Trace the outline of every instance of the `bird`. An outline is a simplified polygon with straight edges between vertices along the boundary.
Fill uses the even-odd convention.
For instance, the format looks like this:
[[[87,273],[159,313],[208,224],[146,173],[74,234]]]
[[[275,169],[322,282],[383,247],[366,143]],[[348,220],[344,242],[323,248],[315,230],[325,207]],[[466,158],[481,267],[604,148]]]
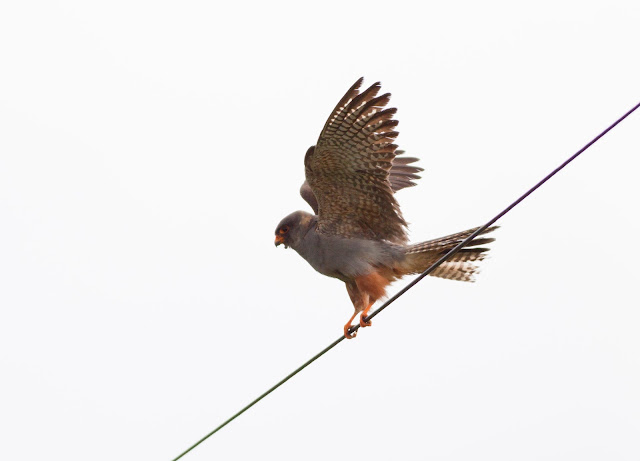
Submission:
[[[398,134],[395,108],[387,107],[391,93],[378,95],[381,89],[380,81],[361,91],[362,76],[352,85],[333,110],[323,128],[316,144],[308,149],[304,158],[305,180],[300,189],[300,194],[314,212],[296,211],[282,219],[275,229],[275,245],[293,249],[309,263],[317,272],[344,282],[355,311],[343,328],[345,339],[355,338],[357,331],[352,330],[352,322],[358,314],[360,327],[372,326],[368,314],[375,302],[385,296],[389,284],[407,275],[421,273],[478,229],[474,228],[443,237],[414,244],[408,243],[407,225],[395,196],[396,191],[415,185],[422,168],[415,165],[419,158],[405,156],[395,143]],[[476,264],[484,258],[488,249],[482,246],[496,240],[482,235],[497,229],[495,225],[487,229],[432,272],[432,276],[461,281],[473,281],[478,268]]]

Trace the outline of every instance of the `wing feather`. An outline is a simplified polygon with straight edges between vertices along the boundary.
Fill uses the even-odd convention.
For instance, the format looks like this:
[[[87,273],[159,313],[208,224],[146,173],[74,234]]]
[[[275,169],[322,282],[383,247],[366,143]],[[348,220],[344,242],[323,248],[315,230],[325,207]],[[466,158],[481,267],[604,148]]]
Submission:
[[[387,240],[398,243],[406,243],[406,224],[393,194],[397,190],[414,185],[412,180],[420,178],[417,173],[423,169],[410,165],[418,160],[411,157],[396,157],[403,151],[397,151],[396,138],[398,121],[393,118],[396,112],[396,108],[384,108],[390,102],[390,94],[378,95],[380,84],[376,83],[363,91],[358,92],[363,79],[359,79],[338,103],[328,119],[314,148],[310,148],[305,157],[305,169],[306,181],[300,192],[318,214],[318,228],[320,232],[344,236]]]

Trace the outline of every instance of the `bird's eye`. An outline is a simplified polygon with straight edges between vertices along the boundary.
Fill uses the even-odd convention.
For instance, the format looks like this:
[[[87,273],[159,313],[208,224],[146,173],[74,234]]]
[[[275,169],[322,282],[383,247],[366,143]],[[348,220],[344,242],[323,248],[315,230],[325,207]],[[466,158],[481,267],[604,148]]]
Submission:
[[[289,230],[289,228],[288,226],[284,226],[279,229],[279,233],[282,235],[286,234]]]

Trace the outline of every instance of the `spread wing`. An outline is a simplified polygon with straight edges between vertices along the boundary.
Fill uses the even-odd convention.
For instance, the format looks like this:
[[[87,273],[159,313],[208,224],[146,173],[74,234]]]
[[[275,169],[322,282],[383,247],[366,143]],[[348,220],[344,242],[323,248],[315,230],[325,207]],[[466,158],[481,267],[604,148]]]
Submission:
[[[391,187],[394,193],[404,188],[415,186],[414,180],[420,179],[419,173],[424,169],[410,164],[417,162],[420,159],[413,157],[401,157],[405,152],[401,150],[396,150],[396,156],[392,162],[391,168],[389,172],[389,179]],[[305,180],[300,189],[300,194],[305,201],[309,204],[316,214],[318,214],[318,203],[309,183]],[[315,146],[311,146],[309,150],[315,149]]]
[[[357,237],[373,239],[383,239],[398,243],[407,242],[406,225],[393,194],[394,190],[411,185],[415,175],[415,167],[409,166],[415,159],[398,157],[398,169],[394,176],[389,175],[397,153],[397,146],[393,142],[399,133],[395,129],[398,123],[393,117],[396,112],[395,108],[385,108],[390,99],[390,94],[377,96],[381,84],[376,83],[361,93],[358,90],[362,82],[362,77],[351,87],[332,112],[314,148],[309,149],[305,157],[305,173],[307,182],[317,202],[318,228],[320,232],[348,237]]]

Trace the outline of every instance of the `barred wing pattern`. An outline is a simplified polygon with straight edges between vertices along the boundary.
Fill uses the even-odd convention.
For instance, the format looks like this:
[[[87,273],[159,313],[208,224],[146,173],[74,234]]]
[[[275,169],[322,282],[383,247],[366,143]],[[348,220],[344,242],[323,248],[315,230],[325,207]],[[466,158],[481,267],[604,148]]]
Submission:
[[[416,185],[414,181],[421,178],[418,174],[424,169],[413,165],[412,164],[420,160],[414,157],[403,157],[404,151],[400,150],[396,150],[396,156],[393,161],[389,174],[389,182],[394,193],[406,187],[412,187]],[[300,189],[300,194],[305,201],[311,206],[315,214],[318,214],[318,202],[310,187],[309,183],[305,180]],[[311,146],[309,150],[315,149],[315,146]]]
[[[382,239],[397,243],[407,242],[406,225],[394,196],[390,180],[390,171],[395,158],[397,146],[392,142],[399,135],[395,128],[398,122],[392,118],[396,112],[395,108],[384,109],[390,99],[390,94],[377,95],[381,85],[377,82],[360,94],[358,90],[363,80],[361,77],[345,94],[331,114],[314,149],[309,149],[305,157],[305,177],[318,203],[318,230],[326,234],[373,239]],[[399,172],[395,181],[398,186],[405,187],[415,173],[410,171]],[[411,159],[399,167],[405,167],[411,163]]]

